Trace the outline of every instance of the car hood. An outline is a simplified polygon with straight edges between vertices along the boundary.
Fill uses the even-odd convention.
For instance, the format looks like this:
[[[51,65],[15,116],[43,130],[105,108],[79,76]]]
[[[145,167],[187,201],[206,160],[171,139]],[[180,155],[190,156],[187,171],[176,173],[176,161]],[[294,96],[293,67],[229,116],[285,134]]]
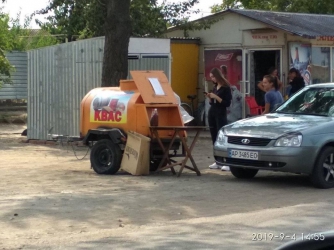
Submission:
[[[327,117],[308,115],[298,115],[282,114],[275,113],[241,120],[231,124],[224,127],[225,134],[231,136],[245,136],[254,137],[275,139],[287,133],[292,132],[296,132],[305,130],[324,123],[333,121],[333,117]]]

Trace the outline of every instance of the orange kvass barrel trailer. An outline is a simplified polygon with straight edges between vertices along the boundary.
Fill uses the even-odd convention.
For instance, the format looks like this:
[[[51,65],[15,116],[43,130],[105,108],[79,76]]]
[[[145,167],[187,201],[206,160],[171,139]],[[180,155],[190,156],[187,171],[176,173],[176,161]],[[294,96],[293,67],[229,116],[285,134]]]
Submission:
[[[150,120],[152,113],[155,109],[158,111],[158,126],[184,126],[177,100],[165,74],[161,71],[131,71],[132,80],[120,80],[120,87],[114,87],[96,88],[87,93],[81,102],[80,115],[80,136],[83,140],[83,143],[92,147],[90,158],[91,164],[94,171],[100,174],[114,174],[119,170],[126,141],[128,131],[134,131],[148,137],[152,137],[150,131]],[[159,145],[155,138],[152,138],[150,148],[150,160],[151,164],[150,169],[155,170],[158,166],[163,155]],[[164,144],[168,145],[172,135],[172,131],[159,131],[159,136]],[[171,149],[175,151],[180,148],[180,140],[175,140]]]

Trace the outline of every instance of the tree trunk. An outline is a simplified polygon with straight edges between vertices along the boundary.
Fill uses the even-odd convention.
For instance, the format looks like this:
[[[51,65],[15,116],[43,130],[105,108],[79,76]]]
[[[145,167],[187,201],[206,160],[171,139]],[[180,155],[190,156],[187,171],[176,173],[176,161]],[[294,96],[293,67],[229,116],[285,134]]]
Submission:
[[[105,39],[104,54],[102,72],[102,87],[115,86],[119,86],[119,79],[127,79],[128,67],[128,49],[129,41],[131,33],[131,28],[130,11],[129,13],[130,5],[130,0],[106,0],[107,16],[105,26]]]

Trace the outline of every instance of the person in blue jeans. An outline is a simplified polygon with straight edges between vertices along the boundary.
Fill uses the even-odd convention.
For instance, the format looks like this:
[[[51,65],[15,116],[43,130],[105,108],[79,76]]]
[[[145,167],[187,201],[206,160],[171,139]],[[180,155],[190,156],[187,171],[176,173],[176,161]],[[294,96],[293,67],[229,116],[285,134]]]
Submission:
[[[229,83],[218,68],[213,68],[210,73],[210,77],[215,85],[211,93],[205,93],[207,99],[209,97],[210,108],[208,112],[208,121],[210,129],[211,136],[213,144],[215,143],[218,132],[223,126],[227,125],[227,110],[226,108],[230,106],[232,97],[230,85]],[[221,167],[214,163],[208,167],[214,169],[218,169]],[[223,166],[220,170],[227,171],[230,168]]]
[[[268,75],[264,76],[262,84],[263,84],[263,87],[266,92],[265,97],[265,109],[262,114],[266,114],[271,112],[277,107],[284,102],[282,95],[279,90],[279,85],[276,78],[271,75]]]

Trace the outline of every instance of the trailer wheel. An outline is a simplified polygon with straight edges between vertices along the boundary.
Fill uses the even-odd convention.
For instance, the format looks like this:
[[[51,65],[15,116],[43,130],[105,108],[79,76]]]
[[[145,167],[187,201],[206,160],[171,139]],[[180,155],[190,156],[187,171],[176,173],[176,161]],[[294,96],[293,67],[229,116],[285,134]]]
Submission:
[[[156,159],[151,159],[150,162],[150,171],[153,172],[157,170],[161,161],[161,158],[154,158]],[[164,167],[167,163],[167,160],[165,160],[163,165]]]
[[[120,168],[122,156],[122,153],[120,148],[119,145],[113,143],[111,140],[107,139],[102,139],[95,143],[91,151],[90,159],[92,166],[92,167],[96,173],[101,174],[115,174]]]
[[[154,159],[150,160],[150,171],[152,172],[156,171],[159,165],[160,161],[157,159]]]

